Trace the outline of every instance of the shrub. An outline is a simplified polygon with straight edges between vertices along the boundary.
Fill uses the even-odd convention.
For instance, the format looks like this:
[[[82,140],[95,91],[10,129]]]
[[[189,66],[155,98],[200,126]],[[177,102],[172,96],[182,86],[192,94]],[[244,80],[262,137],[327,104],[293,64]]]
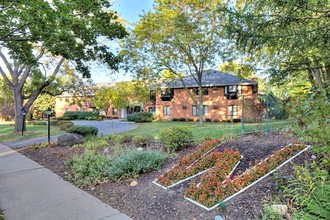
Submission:
[[[133,150],[121,154],[114,158],[112,162],[112,166],[108,169],[107,173],[110,179],[114,180],[118,180],[124,177],[124,178],[137,177],[139,174],[151,171],[159,168],[163,163],[165,159],[164,154],[158,151],[154,151],[150,150],[146,151],[141,151]]]
[[[102,147],[106,147],[109,146],[109,141],[107,137],[100,137],[90,136],[85,139],[84,143],[80,144],[77,144],[73,146],[76,147],[81,147],[89,149],[94,149]]]
[[[47,122],[45,121],[29,121],[25,124],[30,125],[47,125]]]
[[[84,186],[98,183],[100,181],[104,181],[107,176],[106,170],[111,166],[111,159],[108,157],[97,152],[91,151],[86,151],[82,157],[77,155],[72,158],[67,164],[71,170],[71,174],[67,178],[74,183],[79,186]]]
[[[220,120],[218,119],[213,119],[213,122],[220,122]]]
[[[53,126],[58,126],[58,121],[56,120],[50,120],[50,125]]]
[[[134,141],[135,146],[142,147],[147,147],[153,140],[154,142],[154,137],[151,135],[145,135],[141,136],[138,136],[134,137],[133,141]]]
[[[209,118],[207,118],[206,117],[205,122],[211,122],[213,121]]]
[[[96,136],[98,132],[98,129],[96,127],[90,126],[77,126],[75,125],[70,128],[66,130],[67,132],[72,133],[79,134],[86,137],[86,136],[90,136],[91,135]]]
[[[168,127],[170,128],[166,128],[160,132],[160,139],[165,145],[168,149],[170,151],[175,151],[182,147],[187,143],[192,141],[193,137],[192,132],[189,128],[185,127]]]
[[[65,120],[70,120],[70,118],[68,117],[57,117],[57,120],[60,120],[58,121],[62,120],[67,121]]]
[[[60,125],[59,124],[60,130],[66,130],[72,127],[73,125],[74,124],[70,121],[65,121],[65,123],[59,123]],[[62,122],[61,120],[60,122]]]
[[[234,121],[232,122],[236,123],[241,122],[241,119],[240,118],[236,118],[232,120]]]
[[[132,121],[137,123],[152,122],[153,118],[153,114],[149,112],[136,112],[138,113],[134,113],[127,116],[127,121]]]
[[[122,144],[128,143],[132,141],[133,137],[131,134],[124,134],[119,137],[119,142]]]
[[[95,119],[97,118],[99,114],[96,112],[65,112],[63,115],[63,117],[66,117],[70,119],[68,120],[86,120],[90,117],[95,117]]]
[[[187,118],[186,120],[189,122],[193,122],[195,120],[192,118]]]

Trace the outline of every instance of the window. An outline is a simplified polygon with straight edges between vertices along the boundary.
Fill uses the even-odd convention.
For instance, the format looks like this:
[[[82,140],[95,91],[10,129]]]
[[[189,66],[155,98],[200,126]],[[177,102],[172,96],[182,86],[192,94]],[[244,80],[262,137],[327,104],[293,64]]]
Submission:
[[[85,108],[81,108],[82,113],[83,112],[87,110]]]
[[[237,86],[236,85],[234,86],[228,86],[228,91],[231,92],[236,92],[237,90]]]
[[[66,112],[70,112],[70,109],[68,108],[65,109]]]
[[[229,106],[228,107],[228,115],[231,116],[237,116],[237,106],[235,105],[231,105]]]
[[[198,116],[199,114],[199,107],[197,105],[193,105],[192,108],[192,115],[194,116]],[[208,113],[208,107],[207,105],[203,105],[203,115],[207,115]]]
[[[202,88],[203,95],[208,95],[208,88]],[[193,91],[195,95],[199,95],[199,88],[193,88]]]
[[[156,108],[154,107],[148,107],[148,112],[155,114],[156,110]]]
[[[163,109],[163,115],[165,116],[169,116],[170,114],[170,106],[164,106]]]
[[[184,110],[188,109],[188,107],[186,106],[182,106],[183,111]]]
[[[112,108],[112,115],[118,115],[118,110],[116,108]]]

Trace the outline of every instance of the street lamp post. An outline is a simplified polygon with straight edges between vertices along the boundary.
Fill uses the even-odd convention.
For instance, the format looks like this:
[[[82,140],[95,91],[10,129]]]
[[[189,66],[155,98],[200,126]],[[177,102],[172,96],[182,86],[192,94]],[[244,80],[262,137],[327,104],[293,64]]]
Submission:
[[[24,133],[25,124],[25,120],[26,112],[24,108],[22,108],[23,121],[22,126],[22,137]]]
[[[51,112],[52,112],[50,107],[48,107],[46,113],[47,113],[47,117],[48,123],[47,121],[48,129],[48,143],[50,143],[50,118]]]

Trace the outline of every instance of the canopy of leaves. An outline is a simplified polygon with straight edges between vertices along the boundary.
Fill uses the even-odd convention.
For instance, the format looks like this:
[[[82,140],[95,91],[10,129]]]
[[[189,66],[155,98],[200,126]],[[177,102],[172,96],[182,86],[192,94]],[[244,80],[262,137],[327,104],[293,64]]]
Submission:
[[[227,34],[232,38],[236,39],[236,45],[242,51],[248,52],[260,62],[262,61],[265,66],[271,67],[270,70],[274,82],[279,82],[279,80],[285,80],[287,76],[294,76],[298,74],[305,74],[306,79],[309,73],[311,83],[317,84],[312,80],[320,80],[327,81],[330,77],[330,52],[328,49],[330,46],[330,21],[329,17],[330,9],[330,2],[327,0],[283,0],[279,1],[269,0],[244,0],[242,1],[236,1],[236,6],[230,5],[224,10],[228,13],[230,21],[227,30]],[[322,84],[318,81],[318,86],[322,88]],[[219,12],[223,13],[223,7]],[[317,74],[313,71],[319,71]]]
[[[108,64],[110,68],[117,69],[117,64],[120,59],[109,50],[108,46],[100,41],[106,42],[113,39],[122,38],[126,35],[126,31],[117,20],[117,14],[109,9],[111,5],[108,0],[54,0],[50,1],[44,0],[35,0],[31,1],[19,0],[3,0],[0,4],[0,45],[8,49],[11,57],[23,64],[35,64],[36,61],[33,52],[36,45],[47,49],[52,55],[61,56],[68,60],[74,61],[77,69],[86,76],[90,76],[89,69],[85,63],[91,60],[100,60]]]

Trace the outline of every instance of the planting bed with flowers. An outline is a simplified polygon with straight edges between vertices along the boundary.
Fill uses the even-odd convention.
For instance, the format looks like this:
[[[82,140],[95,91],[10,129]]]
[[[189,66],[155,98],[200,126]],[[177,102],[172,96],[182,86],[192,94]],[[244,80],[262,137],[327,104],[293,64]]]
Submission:
[[[209,208],[224,200],[230,196],[246,187],[265,175],[296,154],[305,148],[306,148],[306,145],[291,145],[276,151],[270,156],[264,160],[261,160],[259,163],[256,159],[255,165],[245,171],[244,173],[235,175],[232,179],[229,177],[225,179],[221,169],[215,169],[204,174],[201,178],[200,184],[192,183],[185,193],[185,197],[197,202],[202,205]]]
[[[238,162],[240,158],[239,152],[231,149],[225,148],[224,152],[218,151],[214,151],[202,157],[195,163],[187,167],[185,166],[177,165],[167,172],[157,177],[157,182],[164,186],[170,186],[180,181],[184,180],[202,173],[209,170],[209,169],[214,170],[221,170],[221,176],[219,171],[218,176],[224,179],[233,169]]]
[[[208,211],[193,204],[184,199],[189,183],[188,181],[166,190],[151,183],[158,176],[164,173],[176,164],[181,166],[190,167],[197,164],[199,158],[210,153],[209,151],[219,151],[223,152],[227,147],[234,151],[238,150],[243,157],[240,161],[233,174],[237,178],[249,168],[254,166],[255,160],[259,161],[267,157],[284,146],[298,141],[295,137],[287,135],[287,133],[274,132],[267,136],[260,134],[253,134],[233,139],[229,142],[217,140],[210,140],[209,143],[205,142],[197,147],[184,148],[177,152],[176,158],[168,158],[160,170],[140,175],[136,180],[138,185],[134,186],[130,186],[132,179],[116,182],[101,182],[96,185],[84,188],[84,190],[104,202],[134,219],[152,220],[157,219],[161,220],[170,219],[213,219],[217,215],[221,215],[225,220],[250,219],[259,219],[263,209],[263,201],[271,195],[277,193],[276,176],[285,177],[289,177],[292,172],[292,164],[288,163],[279,170],[279,174],[269,176],[233,198],[225,203],[225,209],[215,209]],[[77,154],[82,154],[84,149],[68,147],[48,147],[46,148],[29,148],[19,151],[22,153],[62,177],[65,177],[66,173],[70,171],[64,163]],[[211,183],[216,180],[211,178],[223,174],[219,173],[212,174],[220,169],[211,169],[208,174],[204,174],[198,177],[201,186],[203,181]],[[308,150],[292,161],[297,164],[303,164],[306,159],[310,158]],[[115,150],[115,145],[111,146]]]

